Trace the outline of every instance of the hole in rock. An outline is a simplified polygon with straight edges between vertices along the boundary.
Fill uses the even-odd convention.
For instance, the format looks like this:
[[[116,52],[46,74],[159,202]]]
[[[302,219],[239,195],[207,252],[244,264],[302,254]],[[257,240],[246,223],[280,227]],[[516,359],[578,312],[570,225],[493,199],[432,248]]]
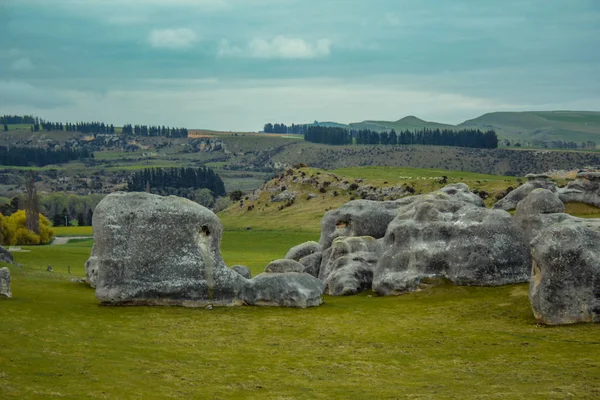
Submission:
[[[208,227],[209,226],[202,226],[201,231],[204,235],[209,236],[210,236],[210,231]]]

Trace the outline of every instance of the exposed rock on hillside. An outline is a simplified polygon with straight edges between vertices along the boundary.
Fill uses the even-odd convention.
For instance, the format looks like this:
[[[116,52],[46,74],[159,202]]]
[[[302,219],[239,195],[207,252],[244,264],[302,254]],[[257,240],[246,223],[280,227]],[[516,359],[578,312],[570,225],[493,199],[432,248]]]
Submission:
[[[559,199],[558,194],[549,190],[539,188],[532,191],[526,198],[519,202],[514,218],[515,224],[524,232],[527,243],[531,242],[541,231],[548,226],[568,219],[570,216],[564,213],[565,208],[563,203]]]
[[[529,294],[534,314],[538,321],[548,325],[567,324],[582,322],[600,322],[600,220],[583,220],[575,218],[568,218],[561,222],[547,227],[532,241],[533,268]]]
[[[95,245],[86,267],[89,281],[96,285],[96,296],[102,303],[118,305],[179,305],[188,306],[260,304],[299,307],[316,305],[322,293],[322,286],[317,279],[307,274],[283,274],[279,277],[249,280],[225,265],[220,253],[220,242],[223,228],[218,218],[209,210],[191,201],[173,196],[164,197],[143,193],[114,193],[102,200],[96,208],[93,219]]]
[[[4,247],[0,246],[0,262],[11,263],[15,262],[14,261],[13,255],[7,250]]]
[[[398,215],[389,226],[385,238],[385,252],[379,260],[373,279],[373,289],[378,293],[384,295],[397,294],[417,290],[422,282],[428,278],[446,278],[459,285],[470,285],[493,286],[528,281],[531,261],[528,247],[521,231],[513,226],[510,214],[501,210],[491,210],[438,194],[419,196],[415,201],[399,210]]]
[[[526,183],[512,191],[502,199],[493,205],[493,209],[512,210],[516,209],[518,203],[527,197],[534,189],[545,189],[555,193],[557,192],[557,186],[550,176],[542,174],[530,174],[525,177],[529,180]]]
[[[11,285],[11,278],[10,271],[8,268],[4,267],[5,268],[0,268],[0,296],[3,296],[8,298],[12,298]]]

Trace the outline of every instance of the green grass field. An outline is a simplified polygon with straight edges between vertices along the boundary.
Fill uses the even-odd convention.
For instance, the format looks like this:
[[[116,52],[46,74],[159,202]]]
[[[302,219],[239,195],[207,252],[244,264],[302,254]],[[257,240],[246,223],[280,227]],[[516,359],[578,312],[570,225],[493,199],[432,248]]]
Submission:
[[[86,226],[70,226],[66,227],[54,227],[56,237],[61,237],[82,236],[92,236],[92,227]]]
[[[92,288],[68,280],[73,276],[84,276],[83,265],[92,244],[90,239],[62,246],[30,247],[31,253],[15,253],[16,260],[26,267],[9,266],[13,275],[13,300],[0,299],[0,399],[53,398],[102,398],[303,399],[463,399],[467,398],[490,399],[594,399],[600,397],[600,383],[597,379],[600,368],[600,325],[581,325],[549,328],[536,325],[529,306],[526,284],[494,288],[471,288],[448,285],[398,297],[379,297],[368,294],[344,298],[326,297],[326,304],[316,309],[241,308],[197,309],[149,307],[98,307]],[[223,239],[223,255],[228,264],[248,264],[256,275],[269,260],[282,257],[290,246],[305,240],[316,239],[316,235],[273,231],[227,231]],[[45,272],[47,264],[53,265],[54,273]],[[67,264],[73,267],[73,275],[67,275]]]

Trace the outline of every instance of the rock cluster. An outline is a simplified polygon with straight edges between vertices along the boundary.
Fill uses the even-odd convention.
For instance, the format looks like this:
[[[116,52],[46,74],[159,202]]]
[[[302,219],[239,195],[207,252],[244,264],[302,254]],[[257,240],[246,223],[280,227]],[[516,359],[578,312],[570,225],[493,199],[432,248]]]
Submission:
[[[557,185],[549,175],[541,174],[530,174],[526,176],[527,182],[512,191],[499,201],[493,205],[493,209],[500,209],[508,211],[516,209],[518,203],[527,197],[534,189],[547,189],[554,193],[556,193],[558,189]]]
[[[4,267],[5,268],[0,268],[0,296],[3,296],[8,298],[12,298],[11,285],[11,278],[10,271],[8,268]]]
[[[207,306],[264,305],[295,307],[315,306],[320,304],[324,286],[319,280],[308,274],[267,274],[248,279],[238,272],[227,267],[220,254],[220,244],[223,228],[218,218],[209,210],[191,201],[173,196],[164,197],[143,193],[114,193],[101,200],[94,213],[93,222],[95,244],[86,266],[88,281],[96,290],[96,295],[102,304],[127,305],[177,305],[195,307]]]
[[[559,196],[562,202],[566,203],[575,202],[589,204],[600,208],[600,172],[582,172],[577,175],[577,179],[574,181],[569,183],[566,188],[561,189],[559,192]]]
[[[326,214],[322,221],[321,236],[318,249],[313,243],[309,246],[314,253],[298,261],[306,267],[304,271],[319,277],[325,286],[325,293],[332,295],[349,295],[372,289],[382,295],[399,294],[404,292],[417,290],[424,281],[433,278],[445,278],[462,285],[497,285],[528,281],[532,259],[523,232],[513,224],[511,216],[506,211],[486,209],[480,197],[470,191],[466,184],[453,184],[427,195],[414,196],[392,201],[380,201],[356,200]],[[310,245],[305,243],[290,250],[289,256]]]

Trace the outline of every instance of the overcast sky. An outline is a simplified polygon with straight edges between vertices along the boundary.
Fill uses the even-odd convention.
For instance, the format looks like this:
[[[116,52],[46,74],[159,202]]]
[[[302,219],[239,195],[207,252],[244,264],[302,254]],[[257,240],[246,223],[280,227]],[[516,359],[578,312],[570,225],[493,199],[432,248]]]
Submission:
[[[120,125],[127,122],[225,130],[260,130],[265,122],[296,123],[318,121],[354,122],[369,119],[396,120],[407,115],[456,124],[490,111],[509,110],[600,110],[600,0],[128,0],[0,0],[0,113],[31,113],[56,121],[100,120]]]

